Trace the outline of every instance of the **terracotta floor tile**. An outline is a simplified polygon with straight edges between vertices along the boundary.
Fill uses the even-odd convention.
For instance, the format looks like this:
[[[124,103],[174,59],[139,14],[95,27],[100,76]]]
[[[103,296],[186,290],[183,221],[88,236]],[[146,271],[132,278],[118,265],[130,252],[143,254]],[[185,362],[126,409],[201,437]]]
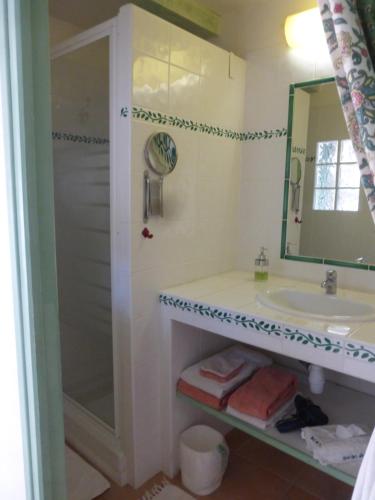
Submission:
[[[221,486],[217,491],[210,495],[198,498],[210,500],[351,500],[352,488],[274,448],[239,431],[235,430],[227,435],[227,441],[231,449],[230,462]],[[152,485],[160,483],[164,477],[161,472],[136,491],[128,486],[121,488],[115,485],[107,492],[100,496],[97,500],[138,500]],[[179,475],[171,482],[182,488],[181,479]]]
[[[239,457],[235,455],[232,455],[229,465],[220,488],[212,494],[201,498],[213,500],[281,500],[285,497],[285,495],[292,485],[278,476]]]
[[[318,496],[322,500],[350,500],[353,490],[353,488],[316,469],[305,464],[304,465],[301,474],[297,477],[295,485],[300,487],[314,495]]]
[[[234,429],[227,434],[226,434],[225,438],[228,445],[230,449],[230,452],[233,453],[237,451],[239,447],[243,446],[246,442],[254,438],[237,429]]]
[[[273,448],[259,440],[250,437],[244,444],[235,450],[235,454],[253,463],[273,472],[281,477],[293,482],[303,470],[304,464],[300,461],[287,454],[282,452],[275,448]]]
[[[320,500],[318,496],[313,495],[298,487],[293,486],[288,492],[287,492],[284,500]]]

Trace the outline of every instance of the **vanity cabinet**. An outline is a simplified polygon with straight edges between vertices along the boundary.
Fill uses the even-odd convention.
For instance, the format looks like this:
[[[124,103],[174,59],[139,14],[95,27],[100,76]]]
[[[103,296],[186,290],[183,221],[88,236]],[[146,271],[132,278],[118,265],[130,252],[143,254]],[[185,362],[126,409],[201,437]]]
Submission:
[[[223,428],[235,427],[353,486],[359,468],[359,464],[346,464],[334,467],[320,465],[306,449],[298,431],[281,435],[276,429],[261,430],[223,412],[217,411],[181,394],[176,393],[176,384],[183,369],[234,342],[240,342],[269,352],[276,362],[299,369],[300,391],[310,397],[329,415],[331,424],[366,424],[372,429],[375,422],[375,389],[371,383],[375,381],[375,322],[341,324],[286,314],[261,304],[258,295],[266,292],[285,288],[324,294],[316,285],[273,276],[267,283],[256,283],[250,280],[248,273],[232,272],[186,284],[161,292],[160,301],[162,310],[163,326],[161,376],[163,458],[164,472],[173,477],[178,471],[178,441],[180,433],[191,424],[204,421]],[[322,395],[311,395],[299,360],[325,367],[331,374]],[[372,295],[340,290],[340,296],[372,304]],[[342,384],[339,374],[345,374],[349,383]],[[368,342],[374,335],[374,344]]]

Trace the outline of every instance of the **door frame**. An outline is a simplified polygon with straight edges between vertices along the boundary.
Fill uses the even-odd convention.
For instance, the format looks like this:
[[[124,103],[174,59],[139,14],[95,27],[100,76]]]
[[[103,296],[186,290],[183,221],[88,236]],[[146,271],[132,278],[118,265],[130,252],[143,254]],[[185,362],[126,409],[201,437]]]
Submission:
[[[48,0],[3,0],[0,8],[2,67],[1,85],[7,108],[3,111],[5,147],[8,161],[7,169],[8,189],[12,219],[11,241],[13,262],[12,273],[14,288],[18,376],[23,427],[23,446],[28,499],[65,500],[66,488],[62,396],[55,249],[50,93],[48,17]]]

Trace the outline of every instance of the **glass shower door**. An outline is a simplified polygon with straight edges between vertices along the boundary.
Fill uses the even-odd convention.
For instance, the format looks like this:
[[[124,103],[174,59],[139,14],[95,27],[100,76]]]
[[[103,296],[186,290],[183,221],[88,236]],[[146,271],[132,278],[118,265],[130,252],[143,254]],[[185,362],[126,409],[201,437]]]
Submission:
[[[52,60],[52,94],[55,203],[57,260],[62,360],[63,387],[65,394],[88,410],[106,424],[114,428],[113,340],[112,335],[110,223],[110,157],[109,153],[110,51],[109,37],[108,36],[68,51]]]

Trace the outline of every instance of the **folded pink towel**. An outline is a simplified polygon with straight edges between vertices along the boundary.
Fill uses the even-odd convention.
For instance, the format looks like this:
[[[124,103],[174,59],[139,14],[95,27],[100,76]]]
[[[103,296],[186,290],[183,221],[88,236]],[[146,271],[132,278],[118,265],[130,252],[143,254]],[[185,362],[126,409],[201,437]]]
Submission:
[[[296,392],[297,380],[296,376],[276,367],[270,366],[259,369],[250,380],[238,388],[230,397],[227,406],[239,412],[265,420],[269,419],[281,406],[294,396]]]

